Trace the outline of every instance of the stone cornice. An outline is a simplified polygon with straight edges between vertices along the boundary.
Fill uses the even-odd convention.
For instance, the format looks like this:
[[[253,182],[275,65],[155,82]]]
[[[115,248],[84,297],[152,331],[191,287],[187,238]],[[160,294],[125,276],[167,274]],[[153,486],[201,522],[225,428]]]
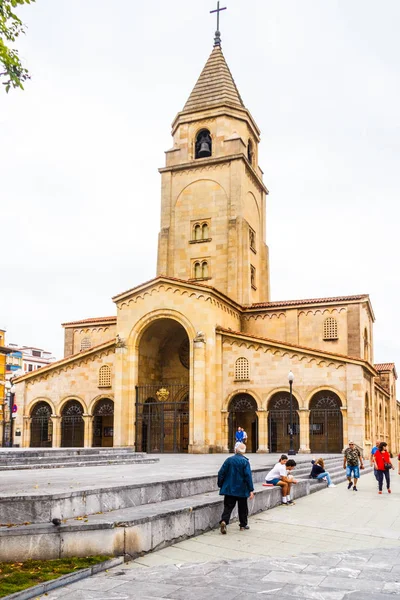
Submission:
[[[267,345],[291,352],[296,352],[313,356],[328,360],[334,360],[343,364],[346,363],[355,364],[360,366],[369,372],[372,376],[377,376],[377,373],[370,363],[358,358],[320,350],[271,339],[228,330],[221,327],[216,327],[216,333],[220,333],[224,337],[230,338],[241,341],[251,344]]]
[[[203,294],[207,293],[217,299],[237,313],[240,318],[241,306],[219,291],[215,288],[206,285],[164,276],[159,276],[134,288],[113,297],[112,300],[118,304],[127,300],[135,296],[138,296],[160,285],[167,285],[172,286],[183,291],[190,290]]]
[[[178,172],[208,167],[211,167],[239,160],[243,161],[246,167],[246,170],[251,177],[256,180],[257,185],[259,185],[266,194],[270,194],[264,183],[250,164],[243,153],[236,154],[227,156],[206,158],[188,162],[182,164],[159,168],[159,173],[172,172]]]
[[[68,367],[72,363],[89,359],[99,353],[116,348],[115,347],[115,339],[113,339],[89,349],[67,357],[35,371],[30,372],[19,377],[14,380],[14,383],[29,382],[34,379],[42,378],[49,374],[51,371],[58,370]]]

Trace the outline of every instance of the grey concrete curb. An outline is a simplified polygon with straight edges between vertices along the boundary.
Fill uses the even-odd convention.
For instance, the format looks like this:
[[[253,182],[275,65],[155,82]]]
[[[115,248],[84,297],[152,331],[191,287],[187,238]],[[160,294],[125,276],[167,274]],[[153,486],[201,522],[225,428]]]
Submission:
[[[13,594],[5,596],[2,600],[28,600],[34,597],[37,597],[47,593],[51,590],[64,586],[91,576],[124,563],[124,557],[121,556],[99,563],[88,568],[64,575],[56,579],[54,579]]]

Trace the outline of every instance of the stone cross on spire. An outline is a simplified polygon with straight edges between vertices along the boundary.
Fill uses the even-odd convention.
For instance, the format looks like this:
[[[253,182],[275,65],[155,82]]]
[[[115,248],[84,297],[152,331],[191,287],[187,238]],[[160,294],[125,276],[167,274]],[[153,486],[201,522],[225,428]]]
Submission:
[[[210,11],[210,14],[215,13],[217,13],[217,28],[215,34],[214,42],[214,46],[221,46],[221,39],[219,27],[219,13],[224,10],[226,10],[227,7],[220,8],[220,1],[218,0],[217,5],[217,9]]]

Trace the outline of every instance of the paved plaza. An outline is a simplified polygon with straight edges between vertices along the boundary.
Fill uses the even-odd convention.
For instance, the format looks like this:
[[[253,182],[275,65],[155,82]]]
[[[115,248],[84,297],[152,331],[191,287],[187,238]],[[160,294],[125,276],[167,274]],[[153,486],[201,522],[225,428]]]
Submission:
[[[1,471],[0,497],[27,494],[33,496],[62,493],[67,491],[90,490],[106,487],[111,488],[125,485],[166,481],[211,475],[215,475],[228,454],[193,455],[185,454],[161,454],[147,456],[159,458],[160,462],[150,464],[142,464],[110,466],[101,467],[97,466],[87,466],[79,468],[67,468],[41,469],[18,471]],[[256,468],[269,467],[276,463],[281,454],[248,454],[252,467]],[[295,461],[310,463],[311,459],[310,455],[297,455]],[[0,450],[0,461],[2,454],[8,450]]]
[[[376,482],[372,473],[361,477],[358,492],[348,491],[346,483],[299,499],[294,507],[277,507],[249,518],[250,531],[240,532],[237,523],[231,523],[225,537],[215,530],[141,557],[132,562],[49,593],[43,600],[71,600],[92,599],[122,600],[167,598],[171,600],[258,599],[270,596],[324,600],[363,599],[381,600],[400,593],[400,479],[396,470],[392,472],[393,494],[378,495]]]

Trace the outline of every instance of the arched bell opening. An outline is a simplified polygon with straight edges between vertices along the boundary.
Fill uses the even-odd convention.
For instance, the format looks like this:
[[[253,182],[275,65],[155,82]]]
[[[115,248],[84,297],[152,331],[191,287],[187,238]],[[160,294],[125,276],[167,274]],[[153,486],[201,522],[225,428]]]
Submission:
[[[312,453],[340,453],[343,448],[343,418],[340,408],[342,404],[340,398],[334,392],[322,390],[314,395],[310,402],[310,449]]]
[[[138,383],[136,387],[136,450],[150,453],[188,452],[189,442],[189,395],[190,349],[189,338],[183,326],[175,320],[168,318],[161,318],[151,323],[141,336],[139,347]]]
[[[61,420],[61,447],[84,447],[84,423],[83,416],[84,410],[81,404],[78,400],[69,400],[62,409]]]
[[[101,398],[96,404],[93,411],[93,434],[92,447],[113,447],[114,423],[114,401],[108,398]]]
[[[196,137],[195,146],[195,159],[209,157],[212,155],[212,142],[210,133],[208,129],[203,129],[198,132]]]
[[[296,397],[292,395],[292,423],[290,416],[290,393],[285,391],[274,394],[270,399],[268,405],[268,419],[269,449],[271,453],[288,453],[290,446],[290,429],[293,428],[293,445],[296,453],[299,449],[300,440],[299,442],[300,432],[298,411],[299,407]]]
[[[30,441],[30,447],[37,448],[41,448],[52,447],[52,434],[53,430],[51,416],[52,410],[49,404],[44,401],[39,401],[32,409],[30,415],[30,426],[31,430]]]
[[[257,402],[249,393],[239,393],[232,398],[228,406],[229,418],[228,445],[230,452],[233,452],[235,443],[235,434],[238,427],[242,427],[247,435],[247,451],[255,453],[258,449],[258,429]]]

